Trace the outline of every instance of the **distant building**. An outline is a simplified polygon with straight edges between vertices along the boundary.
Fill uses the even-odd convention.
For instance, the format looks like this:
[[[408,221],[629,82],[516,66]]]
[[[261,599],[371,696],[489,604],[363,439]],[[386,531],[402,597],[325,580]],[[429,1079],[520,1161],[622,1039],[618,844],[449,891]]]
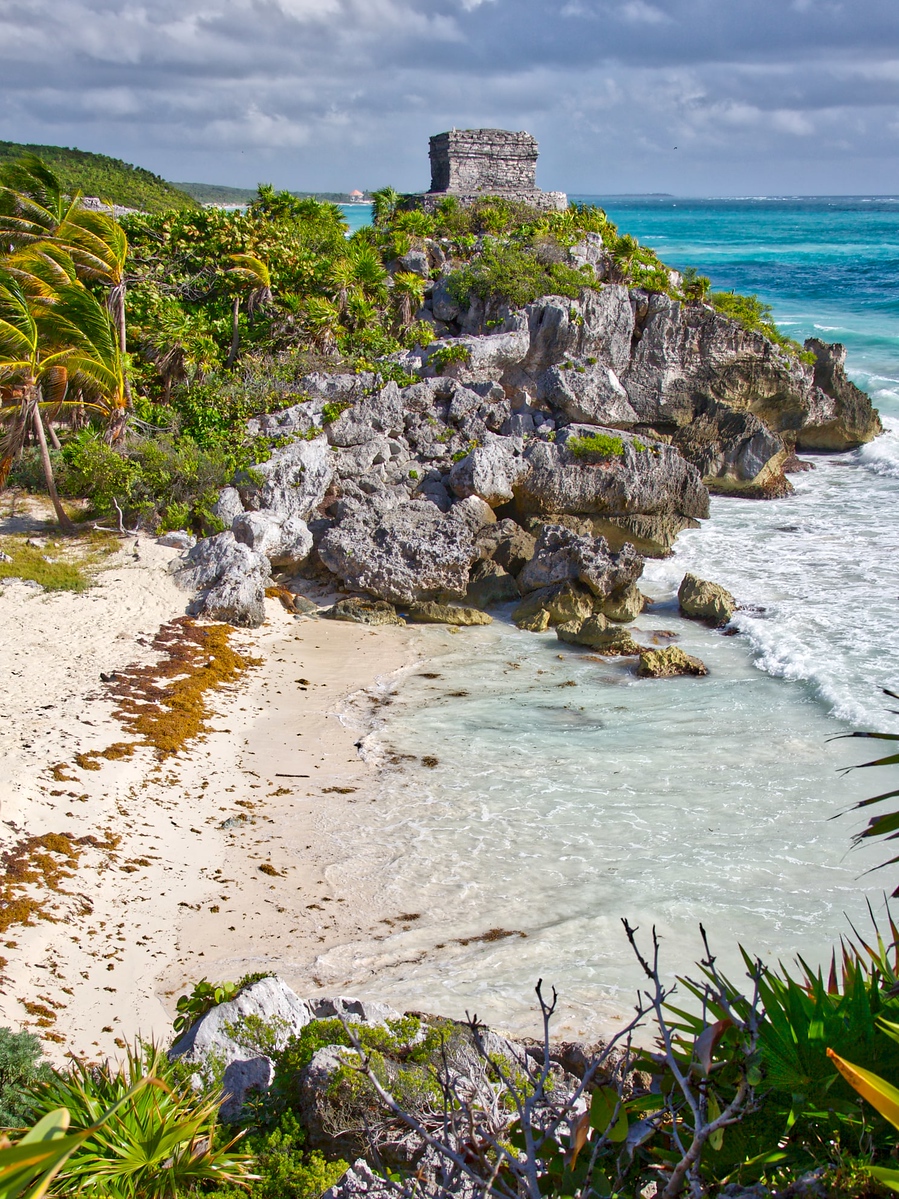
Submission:
[[[562,192],[542,192],[536,185],[537,140],[528,133],[494,129],[454,130],[430,137],[431,189],[416,199],[420,205],[429,210],[447,196],[453,196],[461,203],[466,204],[489,195],[526,203],[542,209],[565,209],[568,197]]]
[[[360,202],[364,200],[364,193],[356,189],[349,193],[349,197],[351,202]]]

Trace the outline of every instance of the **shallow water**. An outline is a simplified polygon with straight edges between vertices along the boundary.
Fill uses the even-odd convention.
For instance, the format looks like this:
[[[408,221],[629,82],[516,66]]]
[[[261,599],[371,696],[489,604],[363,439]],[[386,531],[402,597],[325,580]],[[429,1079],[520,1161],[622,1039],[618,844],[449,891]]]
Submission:
[[[635,232],[675,265],[705,265],[717,285],[759,292],[794,337],[818,333],[847,341],[850,371],[883,405],[887,434],[855,454],[816,457],[817,470],[793,477],[796,496],[768,503],[716,498],[703,528],[682,534],[673,559],[648,563],[642,587],[659,602],[637,621],[645,640],[666,629],[711,667],[708,679],[637,680],[627,662],[602,661],[544,635],[523,634],[501,618],[485,630],[421,629],[420,650],[430,661],[393,682],[365,743],[367,752],[396,758],[362,828],[345,838],[345,860],[331,868],[335,885],[374,891],[407,921],[385,926],[383,941],[343,946],[322,959],[325,974],[404,1006],[427,1006],[461,1016],[467,1009],[513,1026],[533,1027],[532,987],[539,976],[558,987],[569,1032],[598,1031],[628,1013],[639,977],[621,930],[620,917],[663,933],[665,970],[682,973],[701,951],[697,925],[703,921],[722,960],[736,974],[739,942],[765,958],[825,961],[838,937],[866,918],[866,900],[882,911],[881,887],[897,879],[862,873],[887,855],[877,848],[848,852],[861,817],[829,818],[888,784],[886,771],[837,772],[875,755],[867,742],[832,739],[854,728],[899,729],[881,689],[899,690],[899,352],[896,293],[889,282],[899,256],[899,205],[862,202],[694,202],[622,203],[604,202],[623,230]],[[726,585],[742,604],[733,638],[680,619],[673,596],[686,569]],[[497,929],[514,934],[493,940],[471,940]]]

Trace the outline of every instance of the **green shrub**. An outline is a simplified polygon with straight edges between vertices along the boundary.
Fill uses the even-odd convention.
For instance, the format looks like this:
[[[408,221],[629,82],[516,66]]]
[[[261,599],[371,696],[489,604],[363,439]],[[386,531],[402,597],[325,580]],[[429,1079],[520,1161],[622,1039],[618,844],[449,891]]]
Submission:
[[[489,240],[479,255],[448,277],[447,287],[456,302],[466,306],[474,296],[494,304],[507,303],[521,308],[544,295],[556,294],[576,300],[584,288],[592,285],[591,279],[579,270],[564,263],[542,261],[532,246]]]
[[[761,301],[754,295],[746,296],[731,292],[715,292],[708,298],[717,311],[739,323],[746,330],[760,333],[782,349],[797,357],[802,357],[804,352],[798,343],[782,334],[774,324],[771,306]]]
[[[569,438],[565,444],[567,449],[578,458],[588,458],[594,456],[599,456],[604,458],[615,457],[623,457],[625,450],[624,442],[621,438],[610,434],[597,433],[588,435]],[[645,445],[640,448],[645,449]]]
[[[428,362],[439,374],[449,365],[453,363],[467,363],[470,358],[470,347],[463,343],[445,345],[430,355]]]
[[[336,1183],[348,1168],[348,1163],[341,1160],[329,1161],[319,1152],[305,1150],[306,1136],[294,1113],[288,1110],[283,1112],[273,1128],[252,1130],[241,1145],[253,1158],[253,1171],[261,1177],[247,1188],[220,1188],[206,1193],[215,1199],[317,1199],[323,1192]]]
[[[43,1059],[41,1042],[37,1036],[27,1031],[14,1031],[4,1026],[0,1031],[0,1129],[20,1128],[26,1120],[30,1102],[28,1094],[29,1090],[49,1077],[51,1072],[49,1064]]]
[[[156,531],[188,527],[199,533],[221,531],[211,511],[221,489],[230,482],[241,459],[268,455],[268,445],[253,447],[248,442],[240,454],[222,444],[203,449],[189,435],[164,434],[160,436],[135,438],[124,448],[111,447],[97,434],[87,431],[72,439],[63,450],[64,468],[60,475],[59,486],[67,494],[87,497],[98,515],[114,517],[116,500],[129,520]]]

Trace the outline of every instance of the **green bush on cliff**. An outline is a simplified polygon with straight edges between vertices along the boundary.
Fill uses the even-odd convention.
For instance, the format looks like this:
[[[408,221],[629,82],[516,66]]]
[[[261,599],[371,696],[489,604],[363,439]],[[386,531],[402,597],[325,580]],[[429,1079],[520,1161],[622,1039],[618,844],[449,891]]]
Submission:
[[[625,450],[624,442],[620,437],[604,433],[596,433],[583,436],[571,437],[565,443],[566,447],[575,457],[584,459],[596,456],[605,458],[614,457],[623,457]],[[640,445],[641,451],[647,447]]]
[[[541,255],[535,247],[489,241],[480,254],[449,277],[448,288],[456,302],[466,306],[475,297],[494,304],[507,303],[516,307],[522,307],[544,295],[561,295],[576,300],[584,288],[595,284],[592,271],[588,273],[563,262],[547,261],[545,252]]]
[[[754,295],[746,296],[731,292],[713,292],[708,299],[716,311],[738,322],[741,326],[749,331],[758,332],[778,346],[792,354],[807,360],[808,356],[803,353],[802,348],[798,343],[782,334],[773,321],[773,314],[771,306],[761,301]]]

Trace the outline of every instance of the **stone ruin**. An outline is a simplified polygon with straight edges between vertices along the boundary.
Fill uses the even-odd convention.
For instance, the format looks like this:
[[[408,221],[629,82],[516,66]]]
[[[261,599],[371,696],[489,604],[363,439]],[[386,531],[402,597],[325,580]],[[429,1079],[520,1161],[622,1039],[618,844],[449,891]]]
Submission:
[[[524,202],[541,209],[560,210],[567,208],[567,196],[560,192],[545,192],[536,187],[537,140],[528,133],[495,129],[453,130],[430,137],[431,187],[426,194],[413,198],[427,210],[432,210],[443,199],[451,195],[464,205],[487,196],[497,196],[510,200]]]

